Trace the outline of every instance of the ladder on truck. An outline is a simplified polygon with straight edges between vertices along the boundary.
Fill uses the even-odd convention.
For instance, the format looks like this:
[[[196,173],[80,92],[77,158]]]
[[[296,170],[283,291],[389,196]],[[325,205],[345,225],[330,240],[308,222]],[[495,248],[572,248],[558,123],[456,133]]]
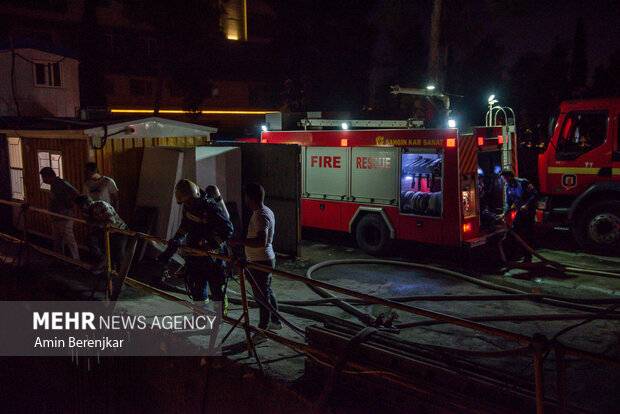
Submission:
[[[300,126],[304,127],[305,130],[311,127],[342,127],[343,129],[354,128],[383,128],[406,129],[422,128],[425,121],[411,119],[403,120],[341,120],[319,119],[310,119],[306,118],[299,121]]]
[[[502,147],[502,165],[507,166],[512,170],[515,175],[518,175],[517,152],[516,117],[512,108],[505,106],[493,106],[496,102],[494,95],[489,98],[489,109],[486,114],[485,119],[485,127],[501,127],[504,141]],[[498,117],[501,119],[502,114],[504,119],[504,123],[498,122]]]

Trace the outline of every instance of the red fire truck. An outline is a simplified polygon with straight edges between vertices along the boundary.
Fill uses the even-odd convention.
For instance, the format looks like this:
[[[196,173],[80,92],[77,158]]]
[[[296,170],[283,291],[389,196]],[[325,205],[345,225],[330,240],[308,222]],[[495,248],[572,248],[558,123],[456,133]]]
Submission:
[[[340,127],[341,122],[345,124],[342,128],[356,126],[371,128],[377,126],[382,129],[273,131],[262,132],[261,143],[301,144],[302,180],[301,225],[305,226],[353,233],[361,249],[370,254],[380,254],[386,251],[393,240],[406,240],[450,246],[476,246],[484,244],[494,231],[491,221],[484,219],[502,207],[502,189],[499,173],[503,167],[509,167],[516,171],[516,137],[514,125],[476,128],[473,133],[460,135],[457,129],[414,129],[419,125],[406,121],[334,121],[318,119],[302,121],[303,126]]]
[[[558,113],[549,121],[549,137],[538,159],[538,168],[541,197],[538,204],[537,217],[539,221],[562,225],[572,229],[577,241],[586,249],[613,253],[620,252],[620,132],[618,125],[618,118],[620,114],[620,98],[609,98],[587,99],[563,102]]]

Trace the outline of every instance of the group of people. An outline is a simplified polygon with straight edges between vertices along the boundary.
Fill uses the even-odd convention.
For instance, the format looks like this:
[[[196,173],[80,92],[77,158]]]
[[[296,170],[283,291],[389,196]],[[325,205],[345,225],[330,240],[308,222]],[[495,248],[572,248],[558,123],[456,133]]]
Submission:
[[[245,201],[252,211],[246,237],[232,237],[234,229],[225,208],[220,208],[221,196],[215,187],[211,186],[204,192],[192,181],[185,179],[178,182],[175,188],[176,203],[183,204],[182,221],[174,236],[168,242],[167,248],[158,258],[159,262],[168,263],[181,244],[185,242],[188,247],[202,249],[217,254],[226,253],[225,244],[232,246],[245,246],[245,257],[254,263],[275,267],[275,254],[273,248],[273,239],[275,228],[275,215],[264,203],[265,191],[260,184],[252,183],[245,186],[244,191]],[[187,278],[189,294],[196,305],[205,307],[211,297],[214,301],[214,307],[217,312],[219,306],[223,314],[227,314],[228,302],[226,292],[226,264],[223,260],[207,256],[189,255],[186,261]],[[276,330],[282,328],[278,315],[270,311],[269,307],[277,312],[278,306],[276,298],[271,288],[271,274],[267,272],[252,270],[252,275],[260,292],[255,292],[258,300],[260,317],[258,328],[265,330]],[[266,340],[263,336],[255,335],[252,340],[256,343]]]
[[[57,176],[55,171],[50,167],[45,167],[40,170],[41,180],[46,184],[50,186],[49,211],[64,216],[73,217],[74,205],[77,205],[90,230],[87,239],[87,245],[95,258],[94,273],[101,273],[105,269],[106,260],[103,248],[104,227],[107,225],[121,229],[127,229],[127,226],[117,213],[118,205],[118,187],[113,179],[100,174],[96,163],[89,162],[84,165],[85,182],[81,193],[67,181]],[[64,246],[66,245],[73,259],[80,260],[79,252],[73,229],[74,221],[53,215],[51,220],[54,245],[54,251],[64,255]],[[111,240],[112,251],[115,258],[115,266],[120,263],[124,250],[126,239],[123,235],[115,233]]]
[[[244,246],[247,261],[275,268],[275,254],[273,248],[273,240],[275,229],[275,214],[264,204],[265,190],[260,184],[252,183],[244,186],[244,200],[252,211],[246,237],[232,237],[234,230],[224,203],[217,187],[209,186],[204,191],[192,181],[183,178],[175,185],[175,199],[183,207],[181,224],[175,234],[168,242],[167,248],[157,258],[160,263],[168,264],[181,245],[223,255],[227,252],[226,244],[233,246]],[[87,244],[95,260],[92,272],[101,273],[106,269],[107,262],[104,252],[105,226],[123,229],[129,228],[118,214],[118,188],[113,179],[100,174],[96,163],[87,163],[84,168],[85,182],[82,195],[65,180],[57,176],[53,168],[47,167],[40,170],[42,181],[50,186],[50,196],[49,211],[64,216],[73,216],[73,204],[77,205],[89,228]],[[186,265],[188,293],[196,305],[204,306],[213,298],[215,310],[226,314],[228,305],[226,290],[226,261],[208,256],[187,255]],[[271,273],[252,270],[252,276],[260,292],[254,292],[258,299],[260,316],[258,328],[274,330],[283,328],[276,312],[279,306],[271,287]],[[57,216],[51,216],[55,251],[63,254],[65,243],[74,260],[80,260],[79,253],[73,230],[73,221]],[[126,235],[112,231],[110,235],[111,260],[113,269],[120,267],[126,246]],[[256,343],[264,341],[266,337],[255,335],[252,340]]]

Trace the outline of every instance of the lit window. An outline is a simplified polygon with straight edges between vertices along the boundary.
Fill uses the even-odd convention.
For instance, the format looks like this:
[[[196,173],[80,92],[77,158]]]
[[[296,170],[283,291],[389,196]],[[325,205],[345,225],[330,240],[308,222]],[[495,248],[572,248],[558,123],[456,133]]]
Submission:
[[[61,153],[55,152],[41,151],[37,151],[39,172],[43,167],[51,167],[54,171],[58,177],[63,178],[62,157]],[[39,174],[40,180],[40,188],[46,190],[50,190],[50,185],[43,183],[41,176]]]
[[[60,63],[58,62],[54,63],[50,62],[39,62],[34,64],[34,77],[35,85],[43,87],[62,87]]]
[[[20,138],[13,137],[9,137],[8,140],[10,173],[11,184],[12,198],[22,200],[24,199],[23,172],[22,155]]]

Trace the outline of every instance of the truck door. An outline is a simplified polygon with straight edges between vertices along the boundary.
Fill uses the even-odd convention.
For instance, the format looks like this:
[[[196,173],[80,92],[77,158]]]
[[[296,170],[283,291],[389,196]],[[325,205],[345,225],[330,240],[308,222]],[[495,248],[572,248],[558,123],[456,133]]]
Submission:
[[[610,180],[612,176],[612,169],[611,162],[613,144],[611,138],[613,124],[609,123],[609,111],[605,110],[587,111],[572,111],[566,115],[560,127],[555,156],[555,160],[551,160],[548,166],[547,187],[552,193],[576,196],[594,183],[605,180]]]

